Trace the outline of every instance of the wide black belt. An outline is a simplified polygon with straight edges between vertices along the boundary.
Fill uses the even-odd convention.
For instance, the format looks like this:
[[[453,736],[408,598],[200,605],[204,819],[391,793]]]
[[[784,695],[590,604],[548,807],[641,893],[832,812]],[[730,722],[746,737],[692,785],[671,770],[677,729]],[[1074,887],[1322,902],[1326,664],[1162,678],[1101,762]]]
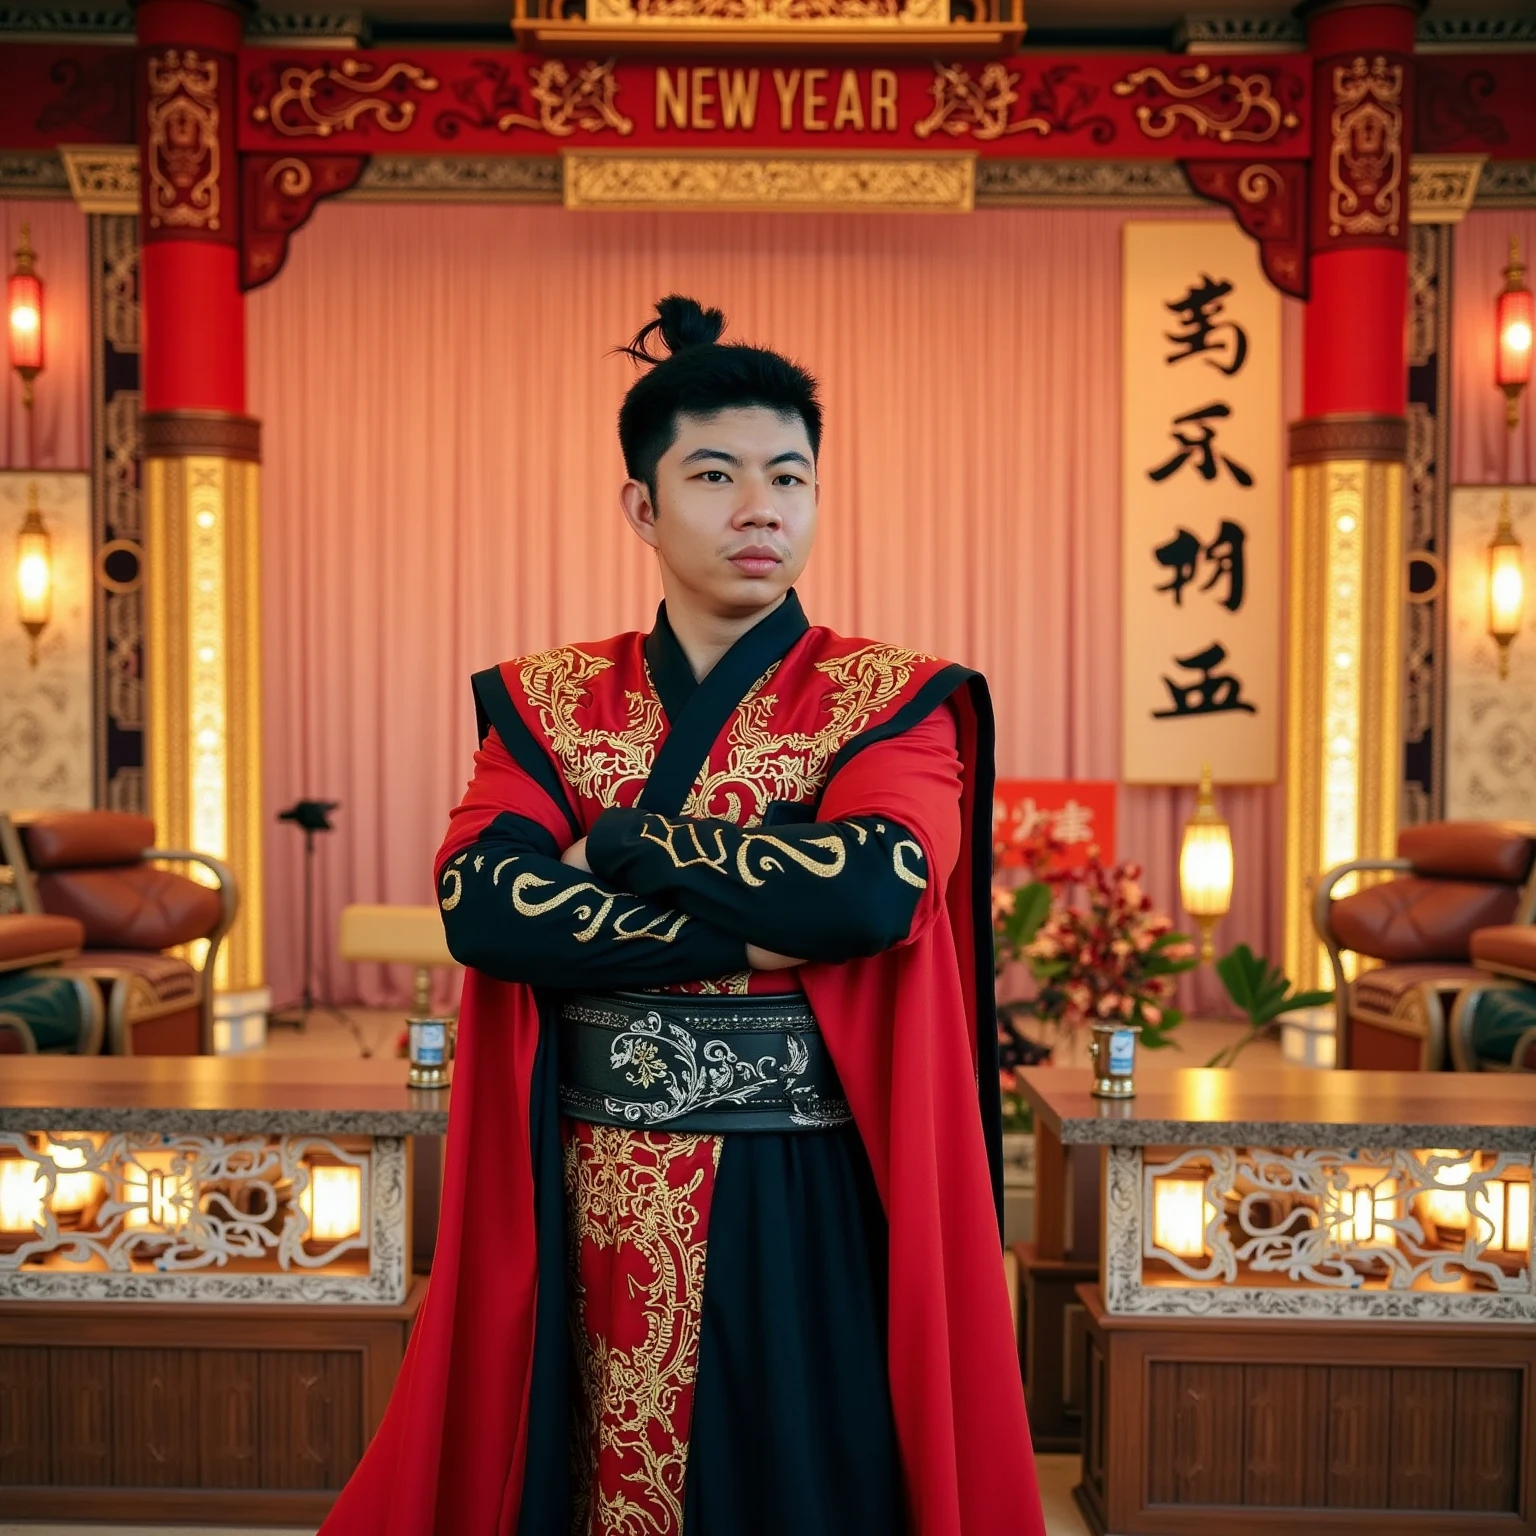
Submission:
[[[845,1125],[852,1119],[835,1069],[807,1000],[799,993],[753,996],[712,996],[621,992],[568,997],[560,1006],[560,1104],[572,1118],[633,1129],[691,1133],[820,1130]]]

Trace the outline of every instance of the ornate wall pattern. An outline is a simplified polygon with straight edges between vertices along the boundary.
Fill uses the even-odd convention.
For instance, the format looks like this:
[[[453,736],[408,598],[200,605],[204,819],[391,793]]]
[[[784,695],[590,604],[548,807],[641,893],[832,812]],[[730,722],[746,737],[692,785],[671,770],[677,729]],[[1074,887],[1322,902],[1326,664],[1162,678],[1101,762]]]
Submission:
[[[14,470],[0,472],[0,549],[8,558],[7,580],[0,584],[0,808],[88,809],[92,805],[90,717],[89,713],[91,545],[88,478],[84,475]],[[38,666],[29,664],[29,639],[18,620],[13,561],[16,535],[26,511],[32,486],[52,545],[54,584],[52,618],[38,640]]]
[[[1536,612],[1528,601],[1524,631],[1510,645],[1508,678],[1498,677],[1497,648],[1487,632],[1487,546],[1493,534],[1505,489],[1497,486],[1459,486],[1451,492],[1449,527],[1449,642],[1446,687],[1446,762],[1445,815],[1451,818],[1536,819]],[[1528,552],[1536,547],[1536,487],[1520,486],[1508,488],[1512,526]]]
[[[1440,819],[1444,810],[1444,721],[1446,648],[1450,367],[1450,269],[1453,225],[1416,223],[1410,231],[1409,248],[1408,428],[1405,547],[1408,565],[1408,600],[1405,617],[1405,689],[1403,718],[1403,825]]]
[[[97,806],[145,813],[143,547],[141,471],[139,248],[137,215],[93,215],[90,219],[91,264],[93,601],[94,796]]]

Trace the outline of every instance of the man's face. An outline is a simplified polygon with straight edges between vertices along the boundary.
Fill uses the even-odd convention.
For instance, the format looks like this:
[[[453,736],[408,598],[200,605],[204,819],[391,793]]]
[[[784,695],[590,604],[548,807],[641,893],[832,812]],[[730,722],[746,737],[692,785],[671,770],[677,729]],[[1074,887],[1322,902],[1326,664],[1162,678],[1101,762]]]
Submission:
[[[774,605],[797,580],[808,558],[815,534],[819,493],[809,437],[799,415],[782,416],[761,406],[724,409],[708,417],[679,416],[677,438],[657,464],[655,502],[643,482],[628,480],[620,493],[626,516],[639,535],[657,550],[667,593],[720,617],[741,617]]]

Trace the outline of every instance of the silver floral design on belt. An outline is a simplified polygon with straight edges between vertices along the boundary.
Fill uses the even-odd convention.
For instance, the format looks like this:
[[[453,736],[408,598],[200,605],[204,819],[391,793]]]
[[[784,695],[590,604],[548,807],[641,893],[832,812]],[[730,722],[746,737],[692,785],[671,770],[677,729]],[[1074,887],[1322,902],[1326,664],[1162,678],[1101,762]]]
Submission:
[[[652,1127],[725,1105],[744,1104],[770,1096],[787,1107],[790,1120],[801,1126],[838,1126],[851,1119],[846,1102],[825,1102],[813,1086],[798,1081],[808,1068],[809,1054],[804,1043],[792,1033],[779,1036],[786,1046],[784,1061],[772,1052],[745,1060],[723,1038],[706,1039],[652,1011],[615,1037],[610,1048],[610,1063],[615,1071],[624,1071],[625,1081],[644,1089],[660,1083],[665,1096],[649,1100],[605,1098],[607,1112],[633,1124]]]

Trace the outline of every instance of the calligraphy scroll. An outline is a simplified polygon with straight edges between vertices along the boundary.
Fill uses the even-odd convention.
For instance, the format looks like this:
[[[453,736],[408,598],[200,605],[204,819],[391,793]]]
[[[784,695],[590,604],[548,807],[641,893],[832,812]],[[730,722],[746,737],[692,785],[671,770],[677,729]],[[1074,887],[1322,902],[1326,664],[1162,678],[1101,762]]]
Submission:
[[[1125,225],[1123,258],[1122,561],[1122,779],[1131,783],[1194,783],[1207,763],[1218,783],[1259,783],[1276,779],[1281,713],[1281,298],[1261,273],[1255,246],[1230,222],[1131,222]]]

